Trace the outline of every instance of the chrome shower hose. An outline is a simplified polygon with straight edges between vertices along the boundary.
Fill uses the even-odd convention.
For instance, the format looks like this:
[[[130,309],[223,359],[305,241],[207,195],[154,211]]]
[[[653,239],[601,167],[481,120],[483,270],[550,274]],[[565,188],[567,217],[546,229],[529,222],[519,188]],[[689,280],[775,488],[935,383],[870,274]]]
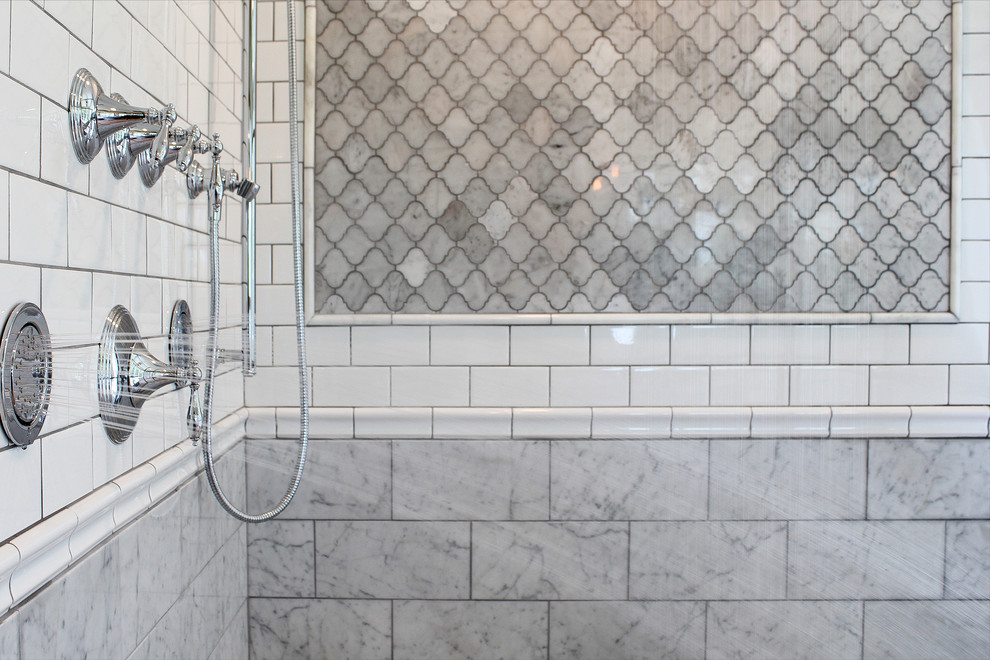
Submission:
[[[219,203],[211,209],[210,244],[211,284],[211,296],[207,378],[205,388],[203,456],[209,484],[220,505],[232,516],[244,522],[262,522],[275,517],[287,507],[297,491],[303,472],[308,448],[310,392],[306,357],[301,212],[299,197],[299,174],[298,113],[296,82],[296,58],[294,45],[296,41],[295,0],[287,0],[290,133],[290,164],[293,250],[294,292],[300,409],[300,440],[295,472],[287,491],[275,507],[261,514],[250,514],[240,510],[226,497],[217,478],[213,452],[212,419],[218,335],[220,286],[219,281],[219,223],[221,214]]]

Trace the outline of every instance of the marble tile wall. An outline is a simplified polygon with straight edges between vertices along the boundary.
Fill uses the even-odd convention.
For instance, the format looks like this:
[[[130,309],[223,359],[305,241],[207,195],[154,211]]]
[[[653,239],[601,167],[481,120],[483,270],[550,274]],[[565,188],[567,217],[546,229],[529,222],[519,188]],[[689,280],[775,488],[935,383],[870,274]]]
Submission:
[[[948,309],[949,182],[950,2],[652,2],[585,1],[355,2],[328,0],[318,3],[316,80],[315,313],[632,312],[944,311]]]
[[[513,658],[647,658],[670,657],[833,658],[910,657],[920,647],[931,657],[981,658],[990,628],[990,511],[990,446],[985,439],[891,440],[789,438],[760,440],[388,440],[313,440],[305,490],[280,521],[248,530],[248,583],[252,657]],[[296,444],[282,439],[246,440],[248,506],[262,507],[276,500],[291,468]],[[902,644],[886,626],[904,631],[921,646]]]
[[[224,513],[215,502],[202,472],[147,513],[113,537],[0,621],[0,657],[4,660],[28,660],[36,658],[207,658],[218,660],[247,657],[247,609],[246,526]],[[240,444],[218,461],[219,476],[233,502],[244,503],[245,493],[244,447]]]

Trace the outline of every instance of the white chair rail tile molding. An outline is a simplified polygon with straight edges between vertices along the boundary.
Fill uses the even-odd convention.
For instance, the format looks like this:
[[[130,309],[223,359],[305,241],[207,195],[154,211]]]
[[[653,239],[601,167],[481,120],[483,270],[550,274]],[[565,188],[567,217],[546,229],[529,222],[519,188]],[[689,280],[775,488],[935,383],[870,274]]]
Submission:
[[[0,660],[47,658],[370,659],[987,658],[990,649],[990,3],[983,0],[250,0],[0,0],[0,651]]]

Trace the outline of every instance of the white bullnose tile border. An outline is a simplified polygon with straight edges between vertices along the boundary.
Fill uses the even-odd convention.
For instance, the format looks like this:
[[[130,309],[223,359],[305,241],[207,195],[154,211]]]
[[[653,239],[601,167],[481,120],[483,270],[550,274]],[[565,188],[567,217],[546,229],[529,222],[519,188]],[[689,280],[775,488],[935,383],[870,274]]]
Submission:
[[[394,438],[495,439],[540,438],[807,438],[928,438],[936,437],[981,438],[990,436],[990,406],[774,406],[768,407],[605,407],[481,408],[463,407],[379,408],[371,407],[311,408],[311,439]],[[248,408],[248,438],[298,438],[298,408]]]
[[[175,490],[204,468],[200,448],[185,440],[141,465],[93,491],[88,495],[0,545],[0,616],[17,605],[100,543]],[[244,437],[248,411],[243,408],[214,425],[214,442],[219,456],[225,453]]]

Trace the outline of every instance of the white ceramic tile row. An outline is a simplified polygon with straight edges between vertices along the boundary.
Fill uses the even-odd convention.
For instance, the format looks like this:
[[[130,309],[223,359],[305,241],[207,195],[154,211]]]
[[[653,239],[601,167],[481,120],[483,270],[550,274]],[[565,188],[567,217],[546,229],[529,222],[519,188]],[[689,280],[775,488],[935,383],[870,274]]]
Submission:
[[[84,556],[101,542],[176,489],[203,468],[201,452],[189,442],[185,441],[166,450],[147,462],[107,483],[39,524],[15,536],[0,546],[0,615],[24,600],[53,577]],[[219,457],[243,439],[247,411],[242,410],[214,424],[214,441]]]
[[[892,406],[688,407],[568,407],[564,408],[486,407],[475,408],[419,407],[358,407],[312,408],[310,414],[310,437],[326,439],[375,438],[501,439],[516,438],[845,438],[988,438],[990,405],[965,406]],[[247,437],[295,439],[299,436],[298,408],[249,407]]]

